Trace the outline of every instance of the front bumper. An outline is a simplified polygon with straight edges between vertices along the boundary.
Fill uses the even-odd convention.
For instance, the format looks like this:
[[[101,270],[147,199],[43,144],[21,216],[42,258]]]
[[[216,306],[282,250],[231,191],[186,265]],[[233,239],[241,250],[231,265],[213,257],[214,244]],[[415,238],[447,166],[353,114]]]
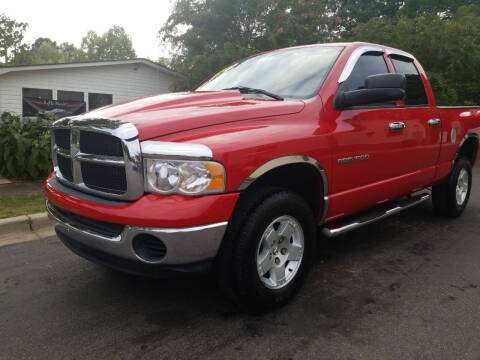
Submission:
[[[216,256],[228,224],[226,221],[201,226],[177,228],[157,228],[133,226],[126,225],[118,236],[106,236],[65,215],[68,211],[57,207],[47,200],[46,205],[49,216],[54,222],[55,229],[60,238],[67,246],[80,255],[98,262],[103,262],[101,258],[108,259],[119,264],[124,263],[142,265],[142,268],[148,265],[160,265],[168,267],[207,262]],[[148,235],[151,239],[155,239],[164,244],[166,251],[162,259],[152,260],[146,258],[135,249],[133,245],[134,240],[142,235]],[[128,272],[135,272],[121,266],[112,266]]]

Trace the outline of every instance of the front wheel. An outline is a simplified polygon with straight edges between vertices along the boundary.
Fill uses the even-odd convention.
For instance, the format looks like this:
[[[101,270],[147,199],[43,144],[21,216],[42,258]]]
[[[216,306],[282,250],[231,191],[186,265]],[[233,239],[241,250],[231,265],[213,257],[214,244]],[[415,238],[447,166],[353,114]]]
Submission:
[[[449,176],[441,183],[433,187],[432,196],[434,210],[440,215],[448,217],[457,217],[461,215],[466,207],[469,199],[472,185],[472,170],[470,162],[465,158],[459,158],[454,164]]]
[[[313,251],[315,236],[315,227],[312,212],[305,200],[296,194],[288,191],[279,191],[268,196],[247,215],[238,234],[232,238],[225,240],[233,242],[230,254],[226,255],[231,259],[224,262],[224,266],[219,271],[230,274],[224,287],[228,287],[236,303],[246,310],[253,312],[261,312],[281,306],[288,302],[297,292],[306,276]]]

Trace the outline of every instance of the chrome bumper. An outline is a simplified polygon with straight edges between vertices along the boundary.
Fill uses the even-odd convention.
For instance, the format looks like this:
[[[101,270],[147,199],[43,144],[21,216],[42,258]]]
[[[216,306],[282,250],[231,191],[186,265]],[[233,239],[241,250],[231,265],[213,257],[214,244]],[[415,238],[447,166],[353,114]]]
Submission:
[[[126,225],[121,234],[115,237],[108,237],[94,232],[87,228],[72,224],[65,216],[57,211],[47,199],[46,206],[49,217],[53,220],[56,231],[65,235],[83,245],[105,253],[111,255],[128,260],[148,264],[182,265],[194,263],[212,259],[216,256],[225,232],[228,222],[223,222],[200,226],[184,228],[149,228]],[[159,261],[148,261],[138,256],[133,249],[132,242],[135,237],[144,234],[154,236],[163,242],[166,248],[166,255]]]

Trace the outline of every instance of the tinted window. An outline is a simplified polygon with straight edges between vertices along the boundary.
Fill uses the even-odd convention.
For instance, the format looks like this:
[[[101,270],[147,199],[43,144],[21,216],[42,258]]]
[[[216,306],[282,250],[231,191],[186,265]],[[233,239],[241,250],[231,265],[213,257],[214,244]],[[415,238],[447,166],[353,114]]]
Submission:
[[[341,51],[344,47],[318,46],[284,49],[261,54],[241,61],[221,71],[196,90],[201,91],[220,90],[237,86],[243,86],[262,89],[286,98],[310,98],[316,95]]]
[[[46,102],[52,100],[52,95],[53,91],[49,89],[42,89],[26,88],[22,88],[22,112],[24,117],[34,117],[38,116],[40,110],[38,106],[40,106]]]
[[[108,105],[112,104],[112,95],[110,94],[88,93],[89,105],[89,110],[91,110]]]
[[[83,92],[79,92],[69,91],[58,90],[57,93],[57,99],[63,101],[83,102],[84,100],[84,94]]]
[[[23,97],[32,98],[34,98],[46,100],[52,100],[52,90],[48,89],[38,89],[28,88],[24,88],[22,89]]]
[[[347,80],[346,79],[346,84],[349,90],[356,90],[364,88],[365,79],[371,75],[382,74],[389,73],[388,68],[384,59],[383,54],[373,53],[366,53],[360,57],[355,66],[351,74]]]
[[[403,58],[396,58],[392,56],[391,59],[397,73],[404,74],[407,80],[406,93],[405,105],[428,105],[428,101],[424,85],[420,76],[412,60],[407,59]]]

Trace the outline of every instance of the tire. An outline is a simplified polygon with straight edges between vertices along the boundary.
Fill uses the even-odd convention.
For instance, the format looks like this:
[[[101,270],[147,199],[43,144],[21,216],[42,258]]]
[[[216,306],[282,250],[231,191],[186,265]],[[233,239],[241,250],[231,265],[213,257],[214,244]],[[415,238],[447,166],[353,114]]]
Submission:
[[[465,209],[468,203],[472,186],[472,171],[471,164],[466,158],[462,157],[455,162],[449,176],[441,183],[433,187],[432,196],[433,207],[436,213],[441,216],[453,218],[459,217]]]
[[[312,212],[305,200],[293,192],[276,189],[260,189],[257,193],[262,201],[243,203],[243,208],[248,210],[242,219],[241,214],[235,213],[232,228],[239,231],[227,231],[226,243],[220,255],[221,259],[216,270],[221,276],[220,286],[231,299],[244,310],[253,313],[260,313],[282,306],[291,300],[300,288],[307,274],[314,252],[314,245],[316,228]]]

